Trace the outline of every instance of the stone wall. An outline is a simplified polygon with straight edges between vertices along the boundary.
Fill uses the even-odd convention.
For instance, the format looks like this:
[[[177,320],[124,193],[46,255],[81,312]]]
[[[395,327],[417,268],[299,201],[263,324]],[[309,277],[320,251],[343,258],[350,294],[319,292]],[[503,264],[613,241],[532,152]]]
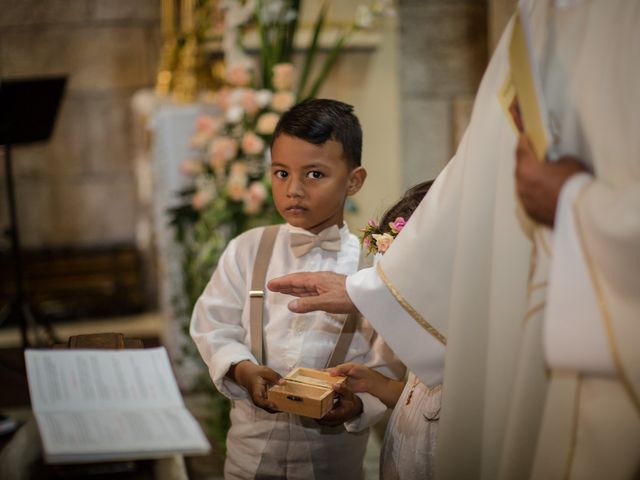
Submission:
[[[474,96],[487,63],[487,1],[477,0],[399,0],[400,43],[401,121],[402,126],[403,168],[402,176],[404,188],[437,175],[452,156],[466,126],[470,114]]]
[[[37,145],[16,147],[14,151],[14,173],[17,192],[18,214],[22,245],[32,248],[71,246],[95,246],[134,242],[138,203],[133,172],[133,130],[130,100],[133,92],[154,82],[159,44],[159,0],[0,0],[0,78],[13,78],[68,74],[67,88],[52,138],[49,142]],[[7,223],[5,182],[1,180],[0,221],[4,227]]]

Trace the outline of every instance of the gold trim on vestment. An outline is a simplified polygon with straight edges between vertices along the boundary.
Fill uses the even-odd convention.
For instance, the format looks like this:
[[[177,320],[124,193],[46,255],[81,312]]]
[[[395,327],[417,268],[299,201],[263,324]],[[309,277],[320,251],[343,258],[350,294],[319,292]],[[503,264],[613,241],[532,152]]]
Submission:
[[[618,375],[623,386],[627,392],[637,412],[640,416],[640,401],[623,366],[618,349],[612,325],[612,318],[601,284],[585,241],[579,211],[577,205],[587,190],[593,183],[593,182],[583,188],[575,202],[572,204],[574,214],[577,233],[597,298],[597,302],[602,316],[607,338],[611,352]]]
[[[528,289],[528,295],[530,295],[536,290],[547,287],[548,283],[549,282],[545,281],[532,285],[530,285]]]
[[[526,313],[522,322],[526,324],[529,319],[534,315],[545,307],[546,303],[547,302],[542,302],[530,308]]]
[[[546,253],[547,257],[551,258],[552,256],[551,249],[547,242],[546,241],[544,234],[544,229],[541,227],[539,227],[534,230],[534,236],[535,238],[537,232],[542,248],[542,250]]]
[[[572,426],[570,443],[565,470],[565,474],[563,478],[566,480],[570,479],[570,476],[574,459],[577,442],[577,438],[579,419],[579,412],[580,398],[582,379],[582,374],[577,375],[576,389],[574,399],[574,405],[572,419]]]
[[[382,269],[379,262],[376,266],[376,270],[382,280],[398,302],[412,318],[430,334],[445,346],[446,344],[446,338],[414,309],[392,284]]]

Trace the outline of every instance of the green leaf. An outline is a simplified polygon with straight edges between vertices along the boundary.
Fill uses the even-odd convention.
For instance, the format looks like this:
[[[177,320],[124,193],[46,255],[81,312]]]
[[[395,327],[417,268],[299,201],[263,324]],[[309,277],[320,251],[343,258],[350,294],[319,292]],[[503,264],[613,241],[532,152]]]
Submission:
[[[318,43],[325,21],[328,8],[327,4],[324,3],[314,23],[313,35],[310,43],[307,49],[307,52],[304,63],[296,94],[296,102],[309,97],[307,96],[303,98],[302,94],[306,86],[311,69],[315,59],[318,47]]]
[[[314,98],[323,84],[334,65],[345,43],[355,30],[355,28],[351,27],[340,36],[329,53],[316,80],[311,89],[305,98]]]
[[[272,88],[271,78],[272,62],[272,51],[269,36],[268,26],[264,22],[262,12],[263,2],[259,0],[256,7],[256,16],[260,39],[260,58],[262,82],[262,87],[268,89]]]

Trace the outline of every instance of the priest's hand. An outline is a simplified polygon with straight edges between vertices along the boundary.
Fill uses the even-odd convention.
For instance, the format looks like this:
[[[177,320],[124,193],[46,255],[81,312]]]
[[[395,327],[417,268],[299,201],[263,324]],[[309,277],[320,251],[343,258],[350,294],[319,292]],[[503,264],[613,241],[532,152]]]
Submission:
[[[338,400],[330,411],[323,417],[317,421],[319,424],[334,427],[338,426],[360,415],[363,411],[363,405],[361,399],[356,395],[344,384],[334,384],[333,389],[337,396]]]
[[[516,151],[516,167],[515,172],[517,193],[525,210],[532,219],[542,224],[553,227],[559,194],[565,182],[573,175],[587,170],[576,157],[567,155],[563,156],[557,161],[552,163],[538,161],[527,136],[524,134],[520,136]]]
[[[275,404],[267,400],[267,391],[271,386],[279,383],[281,376],[273,370],[265,366],[257,365],[247,359],[232,366],[228,372],[227,376],[247,390],[253,403],[260,408],[270,413],[275,413],[279,411]]]
[[[288,306],[291,311],[297,313],[306,313],[319,310],[331,313],[354,313],[358,311],[346,292],[346,276],[330,272],[322,272],[306,273],[302,272],[287,275],[269,281],[267,287],[272,291],[302,297],[290,302]]]

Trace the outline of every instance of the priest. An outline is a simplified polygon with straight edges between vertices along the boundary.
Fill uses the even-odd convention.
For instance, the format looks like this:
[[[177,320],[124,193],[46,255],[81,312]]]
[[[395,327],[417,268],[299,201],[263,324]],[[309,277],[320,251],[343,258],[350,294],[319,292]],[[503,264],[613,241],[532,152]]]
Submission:
[[[636,346],[640,333],[640,114],[640,4],[634,0],[533,0],[524,2],[547,120],[559,162],[538,163],[526,136],[518,136],[498,98],[510,74],[508,50],[514,20],[508,25],[480,85],[469,126],[455,154],[412,217],[375,269],[363,270],[346,278],[328,273],[292,275],[271,281],[269,289],[300,296],[289,305],[296,313],[320,309],[336,313],[359,309],[412,371],[428,386],[444,381],[443,404],[436,457],[437,479],[486,479],[633,478],[640,470],[640,350]]]

